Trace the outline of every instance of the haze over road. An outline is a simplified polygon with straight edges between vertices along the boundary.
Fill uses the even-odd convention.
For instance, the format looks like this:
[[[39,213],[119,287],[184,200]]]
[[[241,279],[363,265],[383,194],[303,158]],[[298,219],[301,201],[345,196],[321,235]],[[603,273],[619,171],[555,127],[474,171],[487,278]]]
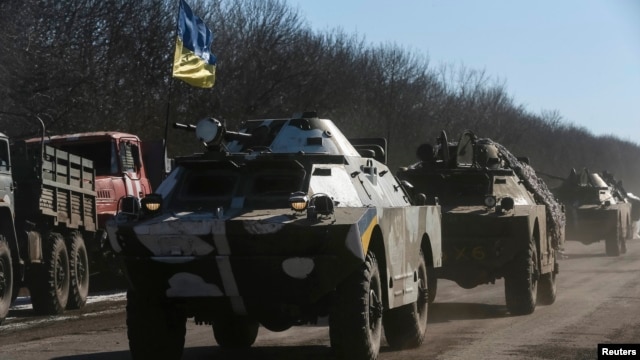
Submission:
[[[560,273],[557,278],[558,296],[555,305],[539,306],[532,315],[514,317],[508,314],[504,302],[503,281],[466,290],[449,281],[440,280],[436,301],[430,309],[427,339],[420,348],[403,351],[391,351],[384,342],[379,360],[448,359],[597,359],[597,343],[640,343],[640,239],[628,242],[628,253],[619,257],[604,257],[604,243],[585,245],[575,242],[567,242],[564,260],[560,260]],[[111,301],[102,300],[91,303],[83,311],[69,311],[64,318],[33,317],[28,309],[14,309],[0,329],[0,359],[21,360],[49,359],[90,360],[129,359],[124,310],[124,295],[120,293],[111,297]],[[280,333],[274,333],[262,328],[253,347],[242,351],[223,350],[216,345],[210,326],[196,326],[190,318],[188,323],[186,345],[183,359],[288,359],[325,360],[334,359],[329,344],[328,328],[324,325],[296,327]]]

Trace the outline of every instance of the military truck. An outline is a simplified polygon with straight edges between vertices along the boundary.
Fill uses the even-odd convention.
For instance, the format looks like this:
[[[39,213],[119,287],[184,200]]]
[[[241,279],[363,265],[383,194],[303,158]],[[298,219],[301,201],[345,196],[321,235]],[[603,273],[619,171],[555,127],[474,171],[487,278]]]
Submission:
[[[458,142],[449,143],[446,132],[442,131],[435,145],[422,144],[417,151],[420,162],[399,170],[397,176],[412,185],[414,191],[425,194],[427,203],[439,203],[442,208],[442,236],[443,266],[435,271],[437,278],[453,280],[461,287],[468,289],[504,278],[506,305],[509,312],[515,315],[530,314],[535,310],[536,304],[553,304],[556,296],[556,276],[558,272],[557,254],[563,242],[564,214],[545,184],[535,176],[533,169],[525,162],[519,160],[501,145],[485,138],[479,138],[470,131],[464,131]]]
[[[317,118],[316,113],[303,113],[291,118],[247,121],[244,129],[238,132],[228,131],[220,121],[210,117],[190,126],[207,152],[176,158],[174,170],[155,192],[138,202],[135,198],[125,199],[116,218],[108,227],[112,245],[123,257],[130,288],[127,294],[127,319],[129,346],[133,358],[179,358],[184,348],[186,319],[193,316],[198,324],[211,325],[219,347],[244,348],[254,344],[260,324],[271,331],[284,331],[292,326],[315,322],[328,315],[331,345],[340,359],[376,359],[383,329],[389,344],[396,349],[417,346],[424,340],[427,323],[428,299],[428,273],[441,265],[440,232],[440,209],[435,205],[413,206],[403,187],[380,159],[386,156],[380,142],[361,143],[358,151],[373,157],[362,157],[331,120]]]
[[[89,286],[89,266],[85,239],[94,239],[97,221],[95,209],[96,198],[94,169],[91,161],[41,143],[32,145],[20,140],[10,145],[8,136],[0,134],[0,232],[0,321],[6,317],[11,303],[17,296],[19,288],[28,286],[34,311],[39,314],[60,314],[67,308],[82,308],[86,302]]]
[[[46,144],[73,154],[92,160],[94,164],[96,176],[95,183],[98,224],[97,236],[98,240],[90,243],[89,257],[94,273],[102,276],[93,278],[106,286],[115,285],[121,285],[121,267],[118,263],[107,239],[106,222],[115,216],[120,199],[127,196],[142,198],[151,193],[153,186],[157,187],[162,179],[164,160],[162,143],[155,141],[141,141],[139,137],[133,134],[114,131],[101,131],[47,136],[44,140]],[[41,138],[34,138],[26,141],[30,143],[39,143]]]
[[[631,201],[619,183],[614,181],[611,174],[606,172],[600,173],[591,172],[585,168],[578,174],[575,169],[571,169],[569,176],[563,181],[562,185],[554,190],[559,200],[565,204],[567,218],[566,231],[567,239],[579,241],[585,244],[591,244],[604,240],[606,256],[617,256],[626,253],[626,239],[633,239],[633,221],[638,221],[640,206],[636,206],[634,211]]]

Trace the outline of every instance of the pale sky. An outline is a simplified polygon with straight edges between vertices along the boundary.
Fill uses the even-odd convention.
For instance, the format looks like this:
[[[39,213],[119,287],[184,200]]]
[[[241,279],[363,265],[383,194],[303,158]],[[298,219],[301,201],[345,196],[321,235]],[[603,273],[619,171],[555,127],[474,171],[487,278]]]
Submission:
[[[595,135],[612,135],[640,144],[640,0],[397,0],[393,1],[373,0],[285,0],[296,9],[314,30],[323,31],[339,28],[348,34],[358,34],[373,46],[390,43],[426,56],[434,69],[444,64],[455,66],[462,65],[468,69],[485,71],[486,75],[504,84],[517,105],[522,105],[532,113],[557,110],[566,123],[586,128]]]

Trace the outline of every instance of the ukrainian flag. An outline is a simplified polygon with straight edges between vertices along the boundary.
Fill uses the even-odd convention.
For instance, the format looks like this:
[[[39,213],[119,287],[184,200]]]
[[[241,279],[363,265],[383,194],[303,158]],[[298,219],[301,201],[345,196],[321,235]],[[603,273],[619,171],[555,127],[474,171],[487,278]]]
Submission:
[[[191,9],[184,0],[180,0],[180,7],[179,11],[177,37],[174,59],[173,70],[173,77],[184,81],[193,86],[204,88],[209,88],[213,87],[215,80],[216,57],[210,51],[213,35],[200,18],[194,15]]]

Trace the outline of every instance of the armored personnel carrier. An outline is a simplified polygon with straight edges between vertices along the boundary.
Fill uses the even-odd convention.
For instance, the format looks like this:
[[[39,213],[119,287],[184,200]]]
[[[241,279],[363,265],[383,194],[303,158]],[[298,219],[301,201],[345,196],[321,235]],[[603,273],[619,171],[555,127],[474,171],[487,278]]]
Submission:
[[[612,175],[606,172],[596,173],[583,169],[579,174],[573,168],[560,187],[554,190],[559,200],[565,204],[567,221],[566,228],[567,239],[579,241],[585,244],[591,244],[604,240],[606,256],[618,256],[626,252],[626,240],[633,238],[633,230],[632,221],[638,221],[640,206],[632,206],[632,202],[628,200],[626,192],[621,188],[621,184],[613,180]]]
[[[407,168],[400,169],[397,177],[410,183],[415,191],[424,194],[428,203],[439,203],[442,208],[442,236],[443,266],[436,270],[437,277],[454,281],[463,288],[472,288],[482,284],[494,283],[496,279],[504,278],[507,309],[514,315],[533,313],[536,304],[553,304],[556,296],[556,275],[558,271],[557,254],[563,241],[564,214],[543,182],[538,179],[530,166],[516,158],[501,145],[488,139],[481,139],[469,131],[464,132],[457,143],[449,143],[444,130],[437,140],[436,147],[426,143],[418,148],[418,156],[421,161]]]
[[[434,205],[414,206],[403,187],[380,159],[385,157],[384,141],[358,142],[357,150],[331,121],[306,113],[286,119],[248,121],[241,132],[227,131],[220,121],[209,118],[183,128],[194,129],[198,140],[206,145],[206,153],[176,158],[174,170],[153,194],[141,199],[125,198],[115,219],[108,227],[112,246],[123,258],[129,283],[127,317],[129,345],[133,358],[179,358],[184,348],[186,318],[194,316],[196,323],[211,325],[216,341],[221,347],[240,348],[252,346],[260,324],[271,331],[282,331],[329,315],[330,343],[340,359],[373,359],[377,357],[383,328],[389,344],[395,348],[419,346],[425,335],[428,305],[428,273],[441,265],[440,232],[440,208]]]

